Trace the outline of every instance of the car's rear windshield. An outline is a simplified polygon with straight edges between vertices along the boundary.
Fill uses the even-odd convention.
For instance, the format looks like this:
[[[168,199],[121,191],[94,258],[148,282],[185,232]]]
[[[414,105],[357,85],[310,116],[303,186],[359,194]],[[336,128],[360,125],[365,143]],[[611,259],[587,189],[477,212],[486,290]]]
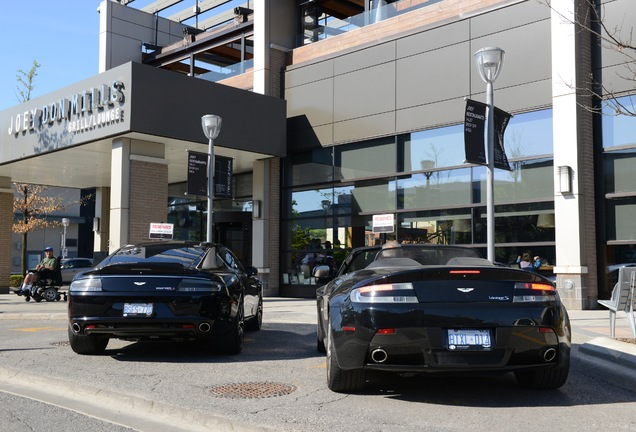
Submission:
[[[136,263],[140,262],[155,263],[178,263],[188,268],[193,268],[199,265],[206,253],[206,248],[193,245],[187,245],[171,246],[158,243],[157,244],[137,246],[127,246],[123,247],[105,259],[99,266],[109,265],[119,263]]]

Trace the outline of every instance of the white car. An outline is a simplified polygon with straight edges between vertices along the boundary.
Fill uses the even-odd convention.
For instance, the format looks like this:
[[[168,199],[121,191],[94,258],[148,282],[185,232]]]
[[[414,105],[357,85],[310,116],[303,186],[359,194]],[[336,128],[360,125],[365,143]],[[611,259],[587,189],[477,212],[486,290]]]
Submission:
[[[89,258],[66,258],[61,260],[61,270],[62,280],[64,284],[69,284],[77,273],[85,271],[93,267],[93,260]]]

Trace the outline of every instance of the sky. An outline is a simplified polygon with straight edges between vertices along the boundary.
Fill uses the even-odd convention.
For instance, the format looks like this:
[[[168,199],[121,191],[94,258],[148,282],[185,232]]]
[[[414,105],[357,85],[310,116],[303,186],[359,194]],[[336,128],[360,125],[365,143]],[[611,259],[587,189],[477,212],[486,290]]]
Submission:
[[[17,71],[22,70],[28,74],[35,60],[40,64],[34,82],[31,98],[39,97],[98,74],[99,26],[99,14],[97,10],[102,0],[31,0],[24,2],[13,0],[1,0],[0,5],[0,35],[3,63],[0,67],[0,111],[19,105]],[[158,15],[167,16],[195,5],[197,0],[184,0]],[[139,9],[155,0],[135,0],[130,6]],[[234,0],[216,10],[220,11],[244,2]]]
[[[0,67],[0,111],[19,105],[17,71],[22,70],[27,74],[35,59],[41,66],[35,79],[31,98],[35,98],[98,74],[99,22],[99,14],[97,10],[101,0],[64,0],[60,1],[36,0],[21,2],[11,0],[0,2],[0,38],[3,42],[2,51],[3,63]]]

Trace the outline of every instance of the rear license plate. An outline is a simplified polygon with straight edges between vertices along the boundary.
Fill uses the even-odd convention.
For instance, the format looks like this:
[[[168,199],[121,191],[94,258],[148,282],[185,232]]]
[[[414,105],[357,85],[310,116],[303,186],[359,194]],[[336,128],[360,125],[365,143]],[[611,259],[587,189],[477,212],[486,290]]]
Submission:
[[[151,316],[153,312],[153,303],[124,303],[123,317],[134,316]]]
[[[491,350],[491,334],[490,330],[466,329],[447,329],[448,343],[448,350]]]

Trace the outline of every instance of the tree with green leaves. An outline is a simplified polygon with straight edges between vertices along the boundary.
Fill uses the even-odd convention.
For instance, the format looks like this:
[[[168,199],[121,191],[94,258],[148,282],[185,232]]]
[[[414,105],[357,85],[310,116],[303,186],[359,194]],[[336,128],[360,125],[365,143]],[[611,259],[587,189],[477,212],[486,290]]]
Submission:
[[[25,72],[21,69],[18,70],[16,75],[18,84],[17,95],[19,102],[22,103],[27,101],[31,99],[31,95],[34,89],[34,81],[37,74],[37,70],[42,66],[35,59],[31,68],[28,72]]]

